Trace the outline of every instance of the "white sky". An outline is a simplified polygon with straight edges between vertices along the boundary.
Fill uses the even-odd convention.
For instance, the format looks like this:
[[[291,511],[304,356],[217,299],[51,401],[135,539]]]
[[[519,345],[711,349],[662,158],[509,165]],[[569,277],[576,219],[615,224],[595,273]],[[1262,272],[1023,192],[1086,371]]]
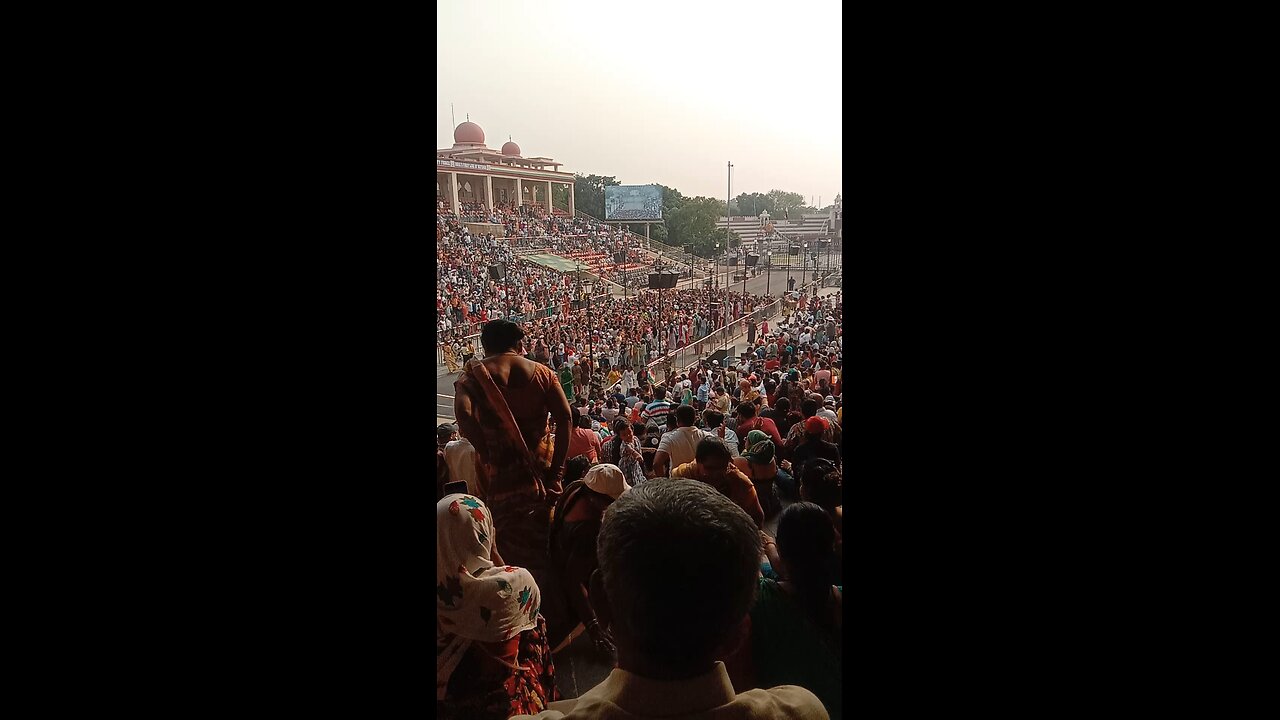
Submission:
[[[734,163],[732,194],[788,190],[829,205],[841,188],[841,6],[839,0],[798,0],[791,2],[684,0],[598,1],[440,0],[438,4],[436,149],[453,146],[450,102],[459,124],[468,117],[484,129],[486,145],[496,150],[511,136],[526,156],[546,156],[564,164],[561,171],[614,176],[624,184],[662,183],[690,196],[726,197],[726,161]]]

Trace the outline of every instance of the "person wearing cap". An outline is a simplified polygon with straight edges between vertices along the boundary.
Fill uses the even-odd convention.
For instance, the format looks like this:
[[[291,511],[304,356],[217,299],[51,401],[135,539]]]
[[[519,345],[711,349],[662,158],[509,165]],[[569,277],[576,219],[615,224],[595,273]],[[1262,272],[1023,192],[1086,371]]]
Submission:
[[[605,656],[611,656],[614,650],[611,636],[600,625],[587,598],[590,579],[597,566],[597,537],[604,513],[611,504],[631,488],[620,468],[612,464],[600,464],[590,468],[581,480],[569,484],[555,506],[549,537],[549,558],[559,580],[558,584],[577,624],[563,640],[557,637],[557,650],[567,645],[585,629],[589,634],[597,650]]]
[[[437,491],[436,496],[438,500],[444,497],[444,486],[453,480],[450,474],[445,449],[449,442],[457,436],[457,427],[451,424],[446,423],[438,426],[437,433],[436,476]]]
[[[452,482],[463,481],[467,483],[468,492],[484,501],[487,490],[479,480],[476,471],[475,447],[467,439],[459,434],[455,425],[447,424],[441,426],[437,433],[442,432],[445,428],[449,428],[451,432],[443,451],[447,469],[448,480]]]
[[[802,438],[793,451],[791,459],[793,475],[798,478],[804,473],[806,464],[818,458],[826,460],[838,468],[841,460],[839,448],[833,443],[823,440],[823,435],[831,425],[825,418],[814,416],[805,420],[801,425],[803,430]]]
[[[824,397],[823,402],[823,407],[817,411],[816,416],[825,418],[830,422],[837,422],[838,418],[834,410],[835,406],[835,398],[830,395]]]

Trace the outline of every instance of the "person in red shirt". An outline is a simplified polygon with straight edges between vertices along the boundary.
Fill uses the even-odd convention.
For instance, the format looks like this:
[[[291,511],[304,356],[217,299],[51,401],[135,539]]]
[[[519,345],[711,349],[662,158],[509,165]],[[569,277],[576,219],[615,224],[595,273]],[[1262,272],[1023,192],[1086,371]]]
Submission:
[[[750,431],[758,429],[768,434],[775,444],[775,448],[783,445],[781,436],[777,427],[772,419],[758,417],[756,405],[750,402],[742,402],[737,409],[737,425],[735,431],[740,439],[745,438]]]
[[[592,421],[590,417],[579,414],[577,408],[572,408],[572,413],[574,417],[574,428],[571,432],[567,457],[572,458],[584,454],[593,464],[597,462],[602,446],[599,436],[591,429]]]

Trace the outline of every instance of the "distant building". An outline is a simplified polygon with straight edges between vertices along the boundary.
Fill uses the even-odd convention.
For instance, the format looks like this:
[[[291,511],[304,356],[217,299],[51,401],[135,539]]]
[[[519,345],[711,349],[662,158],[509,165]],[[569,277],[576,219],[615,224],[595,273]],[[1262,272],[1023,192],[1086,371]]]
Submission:
[[[485,135],[480,126],[468,120],[455,127],[453,148],[437,149],[437,203],[455,211],[464,203],[479,203],[490,209],[499,204],[515,207],[523,205],[538,206],[558,214],[571,216],[575,213],[574,174],[558,171],[562,164],[546,157],[523,157],[519,146],[512,141],[505,143],[499,152],[485,146]],[[554,208],[552,201],[552,187],[557,184],[566,185],[569,191],[568,208]]]

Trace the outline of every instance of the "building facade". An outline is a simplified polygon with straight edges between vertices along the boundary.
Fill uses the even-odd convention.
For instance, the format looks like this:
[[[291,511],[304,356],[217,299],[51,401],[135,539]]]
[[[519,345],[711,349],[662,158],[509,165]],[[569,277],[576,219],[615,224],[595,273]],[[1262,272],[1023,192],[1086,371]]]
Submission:
[[[512,141],[505,143],[499,152],[485,146],[485,135],[480,126],[468,120],[454,128],[454,147],[437,150],[437,177],[436,181],[437,207],[457,212],[465,203],[479,204],[491,211],[496,205],[514,208],[522,206],[540,207],[556,214],[574,216],[574,174],[559,171],[560,164],[547,157],[523,157],[519,146]],[[556,184],[567,186],[567,207],[553,205],[553,188]]]

